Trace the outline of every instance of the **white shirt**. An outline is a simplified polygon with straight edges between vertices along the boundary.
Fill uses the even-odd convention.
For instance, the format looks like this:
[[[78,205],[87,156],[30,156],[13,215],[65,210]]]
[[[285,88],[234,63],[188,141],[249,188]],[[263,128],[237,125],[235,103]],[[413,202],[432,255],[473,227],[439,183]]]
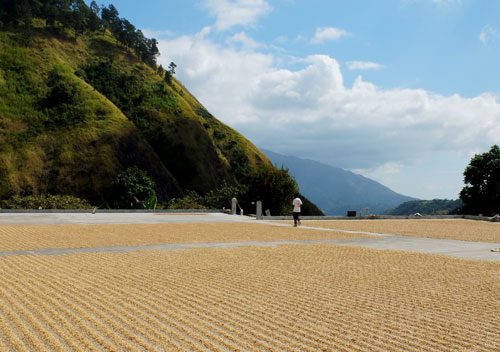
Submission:
[[[293,207],[293,212],[301,212],[301,207],[302,203],[301,199],[297,197],[293,201],[294,209]]]

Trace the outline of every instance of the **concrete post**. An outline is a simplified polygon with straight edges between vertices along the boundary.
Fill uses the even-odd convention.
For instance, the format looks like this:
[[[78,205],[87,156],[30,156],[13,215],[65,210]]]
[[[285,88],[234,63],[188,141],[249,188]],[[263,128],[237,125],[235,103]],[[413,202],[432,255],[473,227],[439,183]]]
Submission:
[[[256,204],[256,218],[257,220],[261,220],[263,219],[262,206],[262,201],[257,201]]]
[[[232,198],[232,205],[231,209],[232,211],[232,215],[236,215],[237,207],[237,202],[236,198]]]

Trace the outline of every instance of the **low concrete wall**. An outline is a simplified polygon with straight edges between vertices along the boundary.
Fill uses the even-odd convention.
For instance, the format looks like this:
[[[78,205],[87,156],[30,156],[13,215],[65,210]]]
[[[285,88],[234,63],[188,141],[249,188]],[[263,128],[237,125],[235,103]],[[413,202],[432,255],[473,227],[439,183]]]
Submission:
[[[408,216],[370,215],[368,216],[358,216],[354,217],[340,216],[300,216],[301,220],[361,220],[390,219],[398,220],[407,219],[463,219],[494,222],[500,222],[500,217],[492,217],[468,215],[439,215],[417,216],[412,215]],[[212,209],[159,209],[155,210],[149,209],[96,209],[96,213],[184,213],[225,213],[230,214],[230,210]],[[35,209],[0,209],[0,213],[31,213],[35,214],[52,213],[92,213],[93,209],[43,209],[39,210]],[[293,216],[262,216],[260,220],[286,220],[293,221]]]
[[[463,218],[465,219],[474,220],[485,221],[496,222],[500,222],[500,217],[490,217],[480,216],[464,215]]]
[[[159,209],[155,210],[151,209],[96,209],[96,213],[223,213],[223,210],[213,209]],[[92,213],[94,209],[43,209],[39,210],[35,209],[0,209],[0,213],[67,213]]]
[[[413,215],[405,216],[377,215],[370,215],[368,216],[358,216],[354,217],[340,216],[300,216],[301,220],[374,220],[378,219],[385,220],[396,220],[411,219],[415,220],[422,219],[463,219],[496,222],[500,222],[500,217],[487,217],[483,216],[461,215],[431,215],[417,216]],[[262,219],[265,220],[288,220],[293,221],[293,216],[263,216]]]

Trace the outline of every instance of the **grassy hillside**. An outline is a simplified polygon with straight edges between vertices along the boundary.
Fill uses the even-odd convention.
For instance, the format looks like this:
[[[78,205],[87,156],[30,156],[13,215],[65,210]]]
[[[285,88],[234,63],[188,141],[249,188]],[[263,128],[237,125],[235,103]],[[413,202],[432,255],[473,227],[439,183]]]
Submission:
[[[165,201],[188,190],[204,193],[224,183],[235,184],[243,175],[262,163],[269,163],[268,159],[242,135],[217,120],[174,78],[169,85],[153,65],[147,65],[137,57],[135,52],[116,41],[108,31],[100,31],[76,36],[69,30],[55,30],[41,21],[34,21],[34,26],[18,26],[0,31],[0,199],[35,194],[71,194],[98,203],[106,200],[117,174],[129,166],[135,166],[146,171],[156,183],[159,201]]]

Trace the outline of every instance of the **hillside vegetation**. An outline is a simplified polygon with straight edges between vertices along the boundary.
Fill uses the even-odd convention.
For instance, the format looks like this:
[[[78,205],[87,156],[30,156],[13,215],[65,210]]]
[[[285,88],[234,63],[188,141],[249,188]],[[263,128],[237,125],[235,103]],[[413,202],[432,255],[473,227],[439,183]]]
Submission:
[[[146,38],[127,21],[119,18],[115,8],[86,7],[83,1],[73,1],[67,11],[49,17],[44,6],[59,1],[48,1],[42,5],[35,1],[7,1],[18,16],[9,16],[4,7],[0,13],[0,199],[45,194],[65,194],[87,199],[93,204],[107,204],[113,200],[114,182],[120,172],[130,167],[136,167],[146,172],[154,182],[159,203],[183,195],[188,189],[203,194],[224,184],[234,185],[261,165],[270,165],[269,160],[247,139],[212,116],[173,76],[174,70],[167,71],[156,65],[156,40]],[[68,15],[81,15],[80,22],[63,22]],[[19,12],[20,3],[32,4],[28,11]]]
[[[456,214],[462,205],[462,201],[460,199],[456,200],[438,199],[431,200],[415,200],[406,202],[401,204],[397,207],[389,210],[384,213],[390,215],[412,215],[416,213],[420,213],[422,215],[452,215]]]

